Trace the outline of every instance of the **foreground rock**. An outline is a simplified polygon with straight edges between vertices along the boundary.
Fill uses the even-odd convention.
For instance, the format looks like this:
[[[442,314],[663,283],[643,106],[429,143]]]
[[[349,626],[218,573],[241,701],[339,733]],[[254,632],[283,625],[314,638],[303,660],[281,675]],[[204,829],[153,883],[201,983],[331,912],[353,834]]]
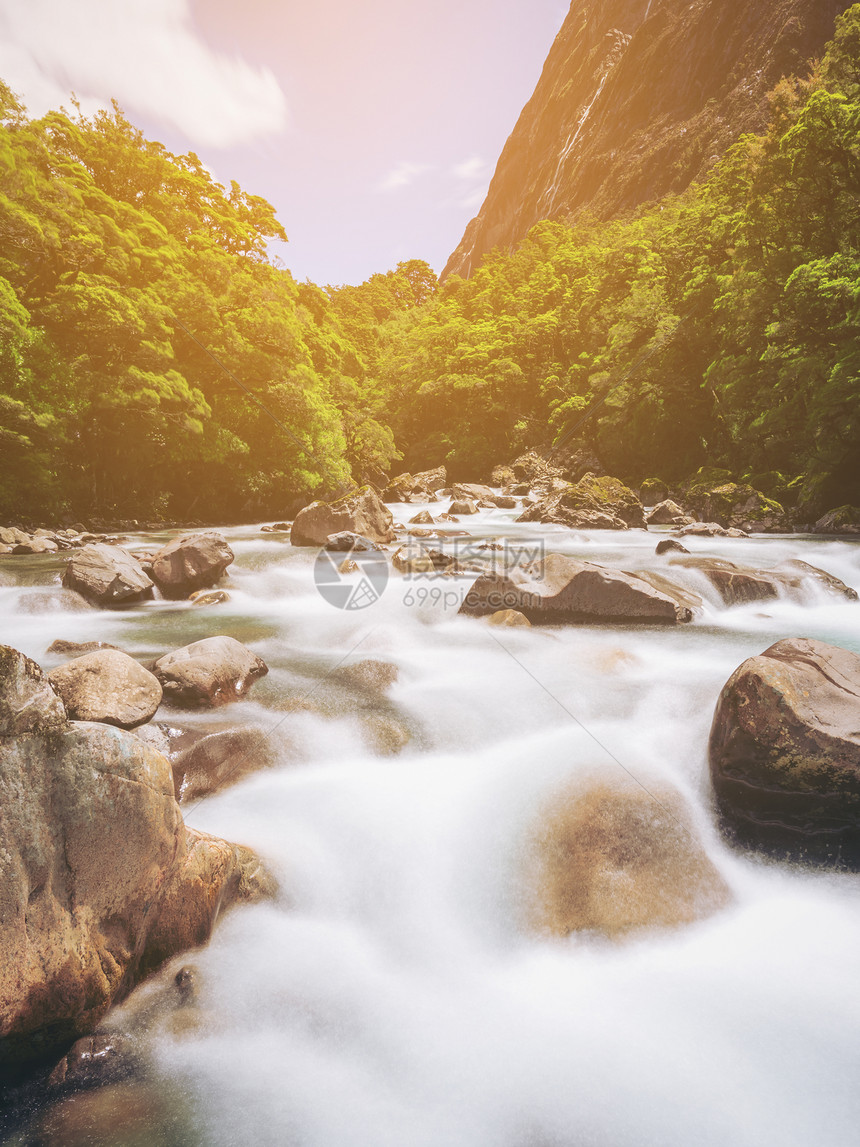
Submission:
[[[0,732],[3,766],[0,772],[0,1070],[6,1074],[57,1054],[73,1040],[94,1030],[103,1015],[143,977],[170,956],[206,941],[220,911],[235,901],[254,900],[273,892],[273,885],[250,850],[186,829],[173,795],[173,779],[169,761],[130,733],[103,725],[67,722],[60,701],[35,664],[8,647],[0,647]]]
[[[189,748],[180,752],[172,763],[176,798],[185,802],[200,799],[238,782],[245,777],[262,769],[271,767],[276,763],[277,755],[273,743],[263,730],[247,727],[217,731],[203,737]]]
[[[553,483],[552,488],[533,505],[527,508],[517,520],[521,522],[536,522],[560,524],[574,529],[608,529],[645,528],[646,524],[643,507],[636,494],[617,479],[609,477],[597,477],[589,472],[575,485]]]
[[[221,635],[197,641],[170,653],[155,662],[153,672],[161,683],[165,700],[181,707],[217,707],[239,700],[247,693],[255,681],[269,672],[266,663],[243,644],[228,636]]]
[[[222,536],[215,532],[181,536],[168,543],[153,556],[151,564],[152,576],[166,598],[177,599],[186,598],[195,591],[210,588],[216,584],[234,559],[233,551]]]
[[[71,720],[101,722],[128,729],[144,724],[153,717],[162,699],[162,688],[157,678],[131,657],[118,650],[105,649],[88,653],[52,670],[48,675],[48,680],[62,699]]]
[[[346,531],[363,536],[378,544],[394,541],[393,516],[370,487],[365,488],[336,501],[329,503],[318,501],[302,509],[296,517],[291,530],[290,541],[294,546],[324,546],[331,535]]]
[[[692,620],[692,610],[669,595],[656,589],[637,576],[560,555],[551,554],[542,562],[507,572],[492,572],[479,577],[467,595],[459,612],[472,616],[483,616],[503,610],[517,610],[531,622],[610,622],[675,624]]]
[[[740,666],[723,688],[716,708],[708,746],[711,776],[725,827],[739,842],[799,858],[828,859],[860,868],[860,656],[811,638],[784,639]]]
[[[85,546],[70,557],[63,575],[63,586],[76,591],[88,600],[105,607],[120,606],[145,600],[153,596],[153,583],[134,556],[120,548],[103,543],[93,543]]]
[[[676,928],[710,916],[731,902],[729,887],[707,855],[680,793],[662,784],[648,791],[634,784],[600,782],[584,790],[574,786],[561,793],[544,814],[534,839],[531,924],[540,932],[561,937],[577,931],[597,932],[615,940],[642,929]]]

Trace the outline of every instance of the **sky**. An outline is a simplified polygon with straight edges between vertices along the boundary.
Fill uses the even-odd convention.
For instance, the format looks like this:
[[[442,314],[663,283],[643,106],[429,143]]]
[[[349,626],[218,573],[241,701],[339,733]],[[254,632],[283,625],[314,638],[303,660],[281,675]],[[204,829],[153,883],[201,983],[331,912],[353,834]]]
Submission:
[[[299,278],[324,284],[356,283],[405,259],[420,257],[440,272],[483,200],[502,147],[537,82],[544,60],[568,10],[564,0],[191,0],[0,0],[0,76],[22,98],[32,117],[69,103],[73,91],[87,115],[115,99],[132,122],[176,153],[195,152],[222,184],[234,179],[246,190],[272,202],[291,242],[272,251]]]

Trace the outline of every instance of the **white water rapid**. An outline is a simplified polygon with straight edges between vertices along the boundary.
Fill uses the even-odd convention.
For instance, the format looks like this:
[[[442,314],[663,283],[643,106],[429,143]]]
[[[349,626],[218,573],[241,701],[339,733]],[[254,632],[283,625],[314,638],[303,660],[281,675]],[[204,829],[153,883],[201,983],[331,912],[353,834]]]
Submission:
[[[711,805],[706,756],[708,731],[719,690],[738,664],[786,635],[815,637],[860,652],[860,605],[813,597],[803,605],[781,600],[725,610],[707,590],[705,616],[678,628],[564,627],[501,630],[455,613],[471,578],[392,579],[379,601],[363,611],[344,612],[323,601],[313,582],[314,553],[248,527],[224,531],[236,554],[226,605],[199,610],[186,603],[151,602],[127,612],[65,612],[58,596],[59,558],[5,559],[1,569],[19,583],[0,589],[1,638],[51,668],[45,649],[54,638],[108,641],[145,658],[203,636],[226,632],[247,643],[269,663],[270,672],[240,704],[192,719],[200,724],[253,724],[269,730],[283,760],[187,810],[189,824],[256,848],[280,880],[280,900],[229,913],[206,949],[183,958],[198,969],[198,1021],[186,1031],[154,1022],[142,1035],[151,1084],[183,1113],[174,1143],[216,1147],[852,1147],[860,1143],[860,911],[857,876],[792,868],[733,852],[720,839]],[[667,779],[685,795],[710,857],[732,889],[733,903],[705,921],[614,943],[589,934],[545,940],[524,928],[524,854],[537,817],[560,787],[618,776],[622,767],[651,789]],[[558,527],[512,524],[517,512],[496,510],[463,521],[478,536],[546,541],[549,548],[627,569],[653,564],[658,532],[576,534]],[[800,557],[860,589],[860,543],[800,537],[757,537],[746,540],[684,539],[688,549],[764,567]],[[327,673],[336,665],[370,658],[391,662],[400,670],[384,714],[410,741],[395,755],[378,755],[365,712],[332,710]],[[391,507],[402,522],[424,507]]]

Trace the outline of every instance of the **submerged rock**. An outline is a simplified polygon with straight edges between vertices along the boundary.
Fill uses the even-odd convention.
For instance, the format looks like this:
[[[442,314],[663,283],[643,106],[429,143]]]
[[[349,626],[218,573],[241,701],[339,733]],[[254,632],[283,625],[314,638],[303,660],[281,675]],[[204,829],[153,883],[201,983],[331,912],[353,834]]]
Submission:
[[[70,557],[63,576],[63,586],[78,592],[87,599],[103,606],[120,606],[145,600],[153,596],[153,583],[134,556],[122,549],[103,543],[92,543],[85,546]]]
[[[676,928],[710,916],[731,902],[731,892],[700,841],[685,802],[677,791],[662,783],[649,791],[631,783],[611,783],[604,780],[583,790],[573,786],[559,794],[545,811],[534,833],[532,860],[532,908],[529,921],[538,932],[561,937],[574,932],[593,932],[616,940],[643,929]]]
[[[172,761],[176,798],[185,802],[196,800],[236,783],[250,774],[276,764],[277,756],[273,743],[263,730],[249,727],[242,727],[212,733],[203,737],[181,753]]]
[[[234,559],[234,554],[224,538],[215,531],[199,534],[185,535],[168,543],[153,556],[151,562],[152,576],[165,597],[176,599],[187,598],[193,592],[214,586]]]
[[[763,570],[718,558],[690,555],[669,559],[668,567],[699,571],[717,591],[725,606],[731,606],[750,602],[772,600],[784,595],[800,603],[806,602],[811,587],[816,586],[835,596],[851,601],[857,600],[857,593],[834,576],[805,563],[794,560],[769,570]]]
[[[131,657],[118,650],[105,649],[92,652],[74,659],[50,671],[48,679],[65,704],[68,715],[72,720],[101,722],[128,729],[144,724],[153,717],[162,699],[162,688],[157,678]]]
[[[183,707],[216,707],[239,700],[247,693],[255,681],[269,672],[266,663],[243,644],[228,636],[220,635],[195,642],[169,653],[155,662],[153,671],[163,687],[165,700]]]
[[[290,542],[296,546],[324,546],[331,535],[347,531],[361,535],[379,544],[394,541],[393,516],[370,487],[366,487],[359,491],[333,502],[315,502],[301,510],[297,516],[291,529]]]
[[[2,768],[0,772],[0,1071],[7,1073],[57,1053],[63,1045],[93,1031],[108,1009],[163,960],[206,941],[220,911],[235,901],[259,899],[274,888],[251,851],[187,829],[173,795],[173,779],[169,761],[130,733],[101,724],[65,722],[61,703],[33,662],[2,646],[0,692]]]
[[[472,616],[481,616],[507,609],[519,611],[531,622],[610,622],[675,624],[692,620],[692,610],[667,594],[655,589],[639,576],[551,553],[542,562],[506,573],[488,573],[479,577],[467,595],[459,612]]]
[[[525,615],[513,609],[500,610],[488,616],[488,620],[489,624],[502,627],[530,627],[531,624]]]
[[[726,830],[742,843],[798,857],[837,860],[860,867],[860,657],[855,653],[809,638],[780,640],[761,654],[742,663],[723,688],[714,715],[709,744],[710,773]]]

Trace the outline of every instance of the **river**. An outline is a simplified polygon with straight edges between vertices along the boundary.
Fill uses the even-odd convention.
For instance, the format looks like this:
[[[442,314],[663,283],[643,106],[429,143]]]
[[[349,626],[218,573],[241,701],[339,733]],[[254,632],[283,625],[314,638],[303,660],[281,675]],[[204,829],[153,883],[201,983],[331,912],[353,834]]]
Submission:
[[[277,876],[282,890],[278,901],[234,911],[221,922],[208,948],[187,958],[198,969],[198,1020],[188,1031],[155,1022],[142,1035],[152,1086],[183,1114],[172,1142],[210,1147],[689,1147],[855,1147],[860,1140],[860,908],[857,877],[778,864],[733,851],[720,839],[711,803],[706,754],[709,727],[720,688],[739,664],[784,636],[811,636],[860,652],[860,605],[823,597],[723,608],[710,590],[703,616],[679,628],[567,627],[500,629],[456,614],[471,577],[392,579],[376,603],[355,612],[332,607],[314,587],[314,551],[291,548],[285,537],[245,527],[223,530],[237,557],[228,577],[229,603],[209,608],[157,601],[124,612],[66,611],[57,588],[61,557],[2,559],[0,569],[17,583],[0,589],[1,640],[53,668],[45,649],[56,638],[109,641],[144,660],[215,632],[236,636],[266,660],[271,670],[242,703],[204,715],[157,714],[169,724],[252,725],[269,732],[279,763],[187,809],[188,824],[254,846]],[[668,781],[687,799],[708,854],[732,889],[732,904],[708,919],[674,931],[650,932],[616,943],[586,933],[548,940],[524,928],[524,856],[541,812],[561,788],[619,775],[651,790]],[[654,564],[658,531],[574,533],[560,527],[513,524],[516,511],[486,510],[464,522],[473,538],[503,537],[627,569]],[[800,557],[860,590],[860,544],[830,538],[684,539],[689,550],[765,567]],[[376,708],[327,677],[333,668],[369,657],[396,665],[399,678]],[[392,506],[401,523],[425,507]],[[158,537],[140,535],[129,548],[149,548]]]

